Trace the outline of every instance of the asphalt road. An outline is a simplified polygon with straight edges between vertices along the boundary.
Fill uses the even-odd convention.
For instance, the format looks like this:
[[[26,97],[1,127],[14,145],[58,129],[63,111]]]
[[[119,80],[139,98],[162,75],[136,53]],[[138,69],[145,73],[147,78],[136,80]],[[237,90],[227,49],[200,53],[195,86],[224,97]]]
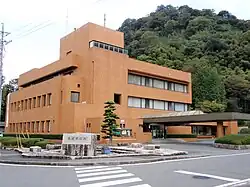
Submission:
[[[190,186],[195,187],[212,187],[250,178],[250,169],[249,165],[250,155],[250,151],[237,151],[217,149],[207,146],[177,144],[179,145],[172,144],[170,145],[161,145],[171,148],[182,150],[186,150],[190,152],[202,152],[211,153],[212,156],[201,158],[181,160],[163,161],[164,162],[131,165],[115,166],[74,167],[55,167],[33,166],[21,166],[0,164],[0,187],[7,187],[58,187],[102,187],[106,186],[123,187],[182,187]]]

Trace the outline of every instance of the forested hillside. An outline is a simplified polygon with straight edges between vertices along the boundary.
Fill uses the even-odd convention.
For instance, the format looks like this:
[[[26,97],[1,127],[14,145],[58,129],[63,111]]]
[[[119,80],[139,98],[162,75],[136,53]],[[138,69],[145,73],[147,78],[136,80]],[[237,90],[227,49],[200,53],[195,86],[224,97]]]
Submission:
[[[137,59],[176,69],[192,72],[193,92],[193,108],[200,108],[206,112],[219,111],[233,111],[250,112],[250,21],[237,19],[238,18],[227,11],[222,11],[217,14],[212,10],[208,9],[198,10],[188,6],[174,7],[170,5],[166,6],[160,5],[157,10],[146,17],[138,19],[126,19],[123,23],[119,30],[125,33],[125,44],[130,56]]]

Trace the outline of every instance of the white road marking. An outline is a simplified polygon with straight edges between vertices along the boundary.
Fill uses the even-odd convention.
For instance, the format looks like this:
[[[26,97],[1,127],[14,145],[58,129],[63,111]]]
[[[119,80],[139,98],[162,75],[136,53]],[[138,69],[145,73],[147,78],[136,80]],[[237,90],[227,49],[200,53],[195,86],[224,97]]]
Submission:
[[[89,170],[85,169],[87,170],[82,170],[76,171],[77,174],[80,173],[97,172],[99,171],[103,171],[118,170],[123,168],[120,167],[111,167],[109,168],[92,169]]]
[[[236,179],[224,177],[214,175],[206,174],[192,172],[181,170],[177,170],[179,171],[175,171],[173,172],[184,174],[191,175],[200,176],[207,177],[215,179],[227,181],[232,182],[238,182],[239,180],[240,179]]]
[[[106,168],[109,166],[92,166],[94,167],[90,166],[92,167],[85,167],[79,168],[75,168],[75,170],[79,170],[92,169]]]
[[[97,183],[82,185],[79,187],[104,187],[116,185],[123,184],[131,183],[136,182],[138,182],[143,181],[139,178],[136,177],[134,178],[125,179],[110,181]]]
[[[134,166],[147,165],[160,164],[164,163],[179,162],[186,161],[199,160],[208,159],[217,158],[230,157],[239,156],[250,155],[250,152],[246,152],[248,153],[243,153],[231,154],[217,155],[201,157],[192,158],[180,159],[169,160],[153,162],[145,163],[129,164],[121,164],[117,166]]]
[[[78,178],[82,177],[97,176],[103,175],[114,174],[127,172],[127,170],[115,170],[113,171],[109,171],[99,172],[93,173],[79,174],[77,176]]]
[[[214,187],[224,187],[235,186],[239,186],[245,184],[249,184],[250,182],[250,178],[242,180],[241,180],[234,182],[224,184],[216,186]]]
[[[150,185],[146,184],[141,184],[141,185],[129,186],[132,187],[152,187]]]
[[[87,178],[79,179],[79,181],[78,179],[79,183],[93,181],[102,180],[109,179],[113,179],[125,177],[130,177],[135,175],[131,173],[124,173],[126,174],[122,174],[112,175],[102,176]]]

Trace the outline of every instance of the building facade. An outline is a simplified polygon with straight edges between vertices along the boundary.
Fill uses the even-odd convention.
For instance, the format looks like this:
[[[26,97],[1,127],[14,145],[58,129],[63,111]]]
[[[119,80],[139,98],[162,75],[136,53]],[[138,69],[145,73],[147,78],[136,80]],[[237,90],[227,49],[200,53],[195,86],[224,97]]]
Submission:
[[[20,133],[25,132],[38,134],[41,133],[59,134],[67,132],[87,132],[100,133],[101,124],[103,119],[104,107],[104,102],[110,100],[115,101],[124,137],[131,137],[143,142],[151,138],[151,133],[143,132],[141,125],[142,121],[139,117],[148,114],[159,114],[171,111],[187,111],[192,101],[191,82],[191,75],[192,74],[148,63],[143,62],[130,58],[124,48],[124,34],[92,23],[87,24],[64,37],[60,41],[60,56],[59,60],[39,69],[35,68],[19,76],[19,90],[13,93],[9,97],[9,104],[8,119],[6,129],[6,133]]]

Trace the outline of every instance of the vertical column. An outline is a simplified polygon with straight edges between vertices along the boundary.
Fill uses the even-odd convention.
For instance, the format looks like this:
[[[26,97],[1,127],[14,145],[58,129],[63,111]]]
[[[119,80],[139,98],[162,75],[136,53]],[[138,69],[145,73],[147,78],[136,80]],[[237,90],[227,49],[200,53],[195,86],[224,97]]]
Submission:
[[[222,137],[224,136],[223,125],[223,121],[219,121],[218,123],[217,121],[217,133],[216,134],[217,138]]]

